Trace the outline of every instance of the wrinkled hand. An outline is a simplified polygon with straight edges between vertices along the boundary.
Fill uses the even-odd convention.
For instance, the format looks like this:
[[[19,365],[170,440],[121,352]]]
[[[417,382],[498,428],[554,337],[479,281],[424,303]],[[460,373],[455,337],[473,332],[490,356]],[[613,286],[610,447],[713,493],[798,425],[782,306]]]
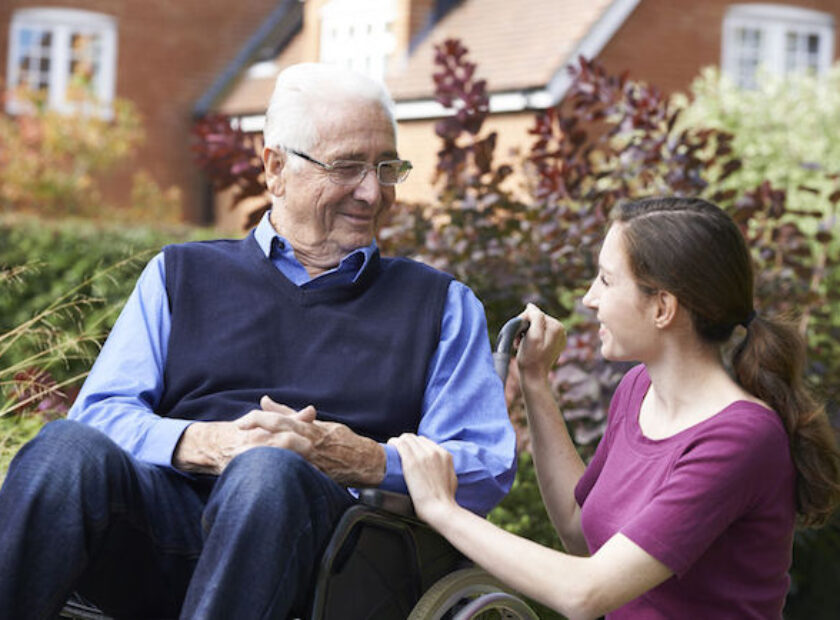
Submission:
[[[389,439],[388,443],[396,448],[400,455],[405,480],[418,516],[433,525],[446,519],[446,515],[451,508],[456,507],[455,494],[458,484],[451,453],[425,437],[405,433],[399,437]]]
[[[216,422],[194,423],[187,428],[175,452],[174,465],[183,470],[220,474],[234,457],[254,447],[269,446],[292,450],[305,458],[313,465],[340,484],[347,485],[378,485],[384,476],[386,459],[384,449],[375,441],[357,434],[341,423],[317,421],[315,407],[308,406],[298,411],[264,396],[260,402],[261,409],[251,411],[233,422]]]
[[[565,329],[561,322],[543,312],[536,306],[529,303],[520,316],[530,321],[530,326],[521,339],[516,358],[520,376],[524,380],[544,380],[562,352],[566,345],[566,334]]]

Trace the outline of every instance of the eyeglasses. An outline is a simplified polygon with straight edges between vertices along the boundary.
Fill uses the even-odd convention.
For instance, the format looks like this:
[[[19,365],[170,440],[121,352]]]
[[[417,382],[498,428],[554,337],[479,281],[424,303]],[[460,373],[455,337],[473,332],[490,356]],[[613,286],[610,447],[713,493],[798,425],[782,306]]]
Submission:
[[[396,159],[382,161],[375,164],[360,161],[338,160],[330,164],[324,163],[302,152],[292,149],[284,150],[320,167],[325,170],[330,181],[339,185],[355,185],[361,182],[369,171],[375,170],[377,179],[380,184],[386,186],[391,186],[404,182],[413,167],[409,161]]]

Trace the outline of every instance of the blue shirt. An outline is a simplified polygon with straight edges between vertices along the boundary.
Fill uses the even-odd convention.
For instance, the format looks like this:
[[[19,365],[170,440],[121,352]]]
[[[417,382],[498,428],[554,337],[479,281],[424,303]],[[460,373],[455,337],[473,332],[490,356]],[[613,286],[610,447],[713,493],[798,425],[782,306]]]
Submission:
[[[493,368],[483,307],[469,288],[454,280],[449,285],[441,329],[441,340],[429,366],[418,433],[440,444],[452,453],[459,484],[457,498],[460,504],[483,515],[508,492],[515,473],[515,434],[507,416],[502,385]],[[161,417],[154,412],[163,392],[163,375],[170,329],[170,315],[166,291],[163,253],[158,254],[146,266],[103,347],[68,417],[100,429],[136,458],[160,466],[171,467],[173,453],[184,429],[194,421]],[[292,246],[274,231],[266,214],[254,232],[261,249],[290,281],[301,287],[329,286],[355,279],[374,251],[375,244],[358,249],[344,258],[337,267],[312,279],[295,256]],[[384,444],[387,462],[381,489],[406,492],[399,456],[394,447]]]

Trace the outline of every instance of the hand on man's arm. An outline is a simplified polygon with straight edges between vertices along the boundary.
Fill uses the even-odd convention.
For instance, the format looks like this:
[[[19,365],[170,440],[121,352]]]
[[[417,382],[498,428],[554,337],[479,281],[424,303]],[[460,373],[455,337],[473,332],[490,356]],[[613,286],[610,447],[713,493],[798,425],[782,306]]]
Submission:
[[[262,409],[254,410],[233,422],[195,422],[185,430],[173,456],[173,466],[184,471],[219,474],[235,456],[253,447],[270,446],[292,450],[337,482],[349,486],[377,486],[384,478],[386,457],[383,447],[373,440],[356,434],[343,424],[315,420],[316,410],[310,406],[298,411],[273,401],[266,396],[259,402]]]

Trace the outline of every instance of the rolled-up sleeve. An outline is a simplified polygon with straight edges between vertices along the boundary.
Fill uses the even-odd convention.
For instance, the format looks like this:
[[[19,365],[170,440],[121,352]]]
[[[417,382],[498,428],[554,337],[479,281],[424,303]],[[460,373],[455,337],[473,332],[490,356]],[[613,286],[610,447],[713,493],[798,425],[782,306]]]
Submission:
[[[459,483],[456,498],[461,505],[484,516],[510,491],[516,469],[515,433],[507,413],[502,382],[494,370],[483,306],[469,288],[460,282],[452,281],[448,289],[439,345],[429,365],[422,416],[417,433],[431,439],[451,452]],[[386,475],[381,486],[385,489],[406,492],[400,460],[395,448],[386,445],[387,458]]]

